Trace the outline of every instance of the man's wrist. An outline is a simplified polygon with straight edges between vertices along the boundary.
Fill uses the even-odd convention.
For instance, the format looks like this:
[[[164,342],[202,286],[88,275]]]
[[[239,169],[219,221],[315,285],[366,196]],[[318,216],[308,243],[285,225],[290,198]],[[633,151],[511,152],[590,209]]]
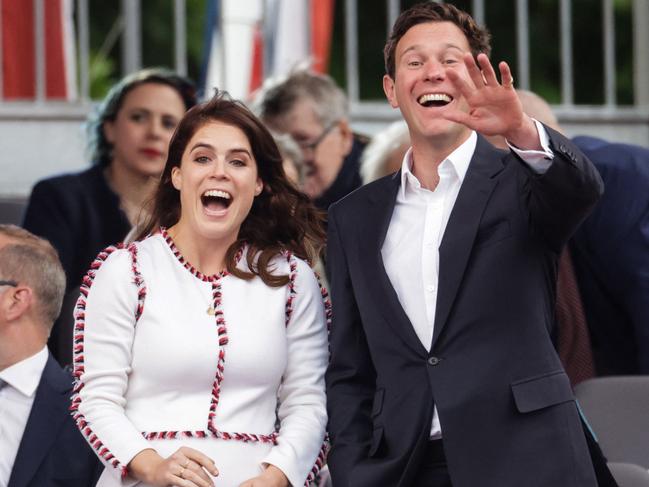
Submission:
[[[534,122],[529,116],[524,115],[523,120],[520,126],[504,135],[508,143],[521,150],[543,150],[541,143],[540,137]]]

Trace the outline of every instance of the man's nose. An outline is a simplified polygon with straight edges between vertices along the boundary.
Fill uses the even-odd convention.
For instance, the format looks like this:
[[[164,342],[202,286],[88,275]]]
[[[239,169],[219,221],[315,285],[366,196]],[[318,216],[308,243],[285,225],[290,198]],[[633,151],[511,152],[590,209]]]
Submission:
[[[435,60],[429,60],[424,64],[425,70],[425,75],[427,80],[436,81],[441,81],[445,79],[446,74],[446,70],[443,64]]]

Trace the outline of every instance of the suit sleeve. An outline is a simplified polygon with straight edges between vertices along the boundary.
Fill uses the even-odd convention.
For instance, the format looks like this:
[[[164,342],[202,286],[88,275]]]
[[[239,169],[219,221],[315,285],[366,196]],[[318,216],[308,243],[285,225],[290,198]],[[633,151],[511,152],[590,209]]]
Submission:
[[[376,376],[355,298],[344,247],[336,220],[336,204],[329,211],[327,259],[328,278],[330,283],[333,309],[333,318],[330,333],[330,361],[326,375],[329,430],[332,445],[328,460],[333,486],[350,487],[349,475],[354,466],[367,457],[372,433],[372,424],[370,413],[375,386]]]
[[[545,127],[550,138],[551,146],[555,155],[553,162],[547,171],[542,174],[536,174],[529,167],[525,167],[527,176],[522,184],[523,207],[526,212],[534,232],[542,238],[556,254],[560,253],[563,247],[573,233],[590,212],[603,192],[603,185],[600,175],[585,155],[569,140],[551,128]]]
[[[316,462],[323,445],[327,420],[324,381],[324,374],[327,362],[327,337],[325,313],[321,290],[315,274],[304,261],[292,258],[292,263],[295,267],[295,278],[291,284],[293,295],[289,320],[286,327],[288,348],[287,363],[279,393],[278,417],[280,421],[278,442],[264,459],[263,463],[272,464],[281,469],[294,487],[298,487],[304,484]]]

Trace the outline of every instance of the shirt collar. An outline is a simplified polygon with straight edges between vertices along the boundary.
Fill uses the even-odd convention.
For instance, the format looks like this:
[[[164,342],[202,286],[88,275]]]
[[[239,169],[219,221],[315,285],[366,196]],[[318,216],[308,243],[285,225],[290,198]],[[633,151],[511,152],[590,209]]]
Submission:
[[[17,390],[26,397],[32,397],[36,390],[40,381],[42,373],[47,361],[48,355],[47,347],[44,346],[39,352],[1,371],[0,372],[0,378],[10,386]]]
[[[464,179],[477,144],[477,133],[472,130],[470,136],[448,156],[442,163],[449,161],[451,166],[454,170],[461,184]],[[404,156],[402,164],[401,179],[401,188],[403,196],[407,187],[416,188],[421,187],[420,183],[412,172],[412,147],[410,147]]]

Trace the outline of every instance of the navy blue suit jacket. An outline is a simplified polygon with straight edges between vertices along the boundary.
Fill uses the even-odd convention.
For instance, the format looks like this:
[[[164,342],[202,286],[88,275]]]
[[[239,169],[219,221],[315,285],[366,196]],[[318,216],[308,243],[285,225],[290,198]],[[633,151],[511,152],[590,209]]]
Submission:
[[[410,486],[424,455],[435,404],[439,413],[448,468],[454,487],[584,487],[597,485],[572,391],[550,338],[554,310],[557,258],[566,242],[599,197],[602,183],[595,169],[570,141],[548,128],[555,161],[544,175],[535,174],[511,153],[499,151],[480,137],[439,247],[439,282],[433,339],[429,351],[420,343],[384,268],[381,253],[400,183],[399,173],[363,187],[332,206],[329,212],[328,266],[333,306],[333,320],[330,336],[331,361],[326,375],[331,449],[328,462],[335,487]]]
[[[120,208],[119,198],[109,187],[103,174],[103,167],[94,166],[82,172],[58,176],[40,181],[34,187],[25,214],[23,227],[31,232],[48,240],[57,250],[66,274],[67,282],[67,295],[59,319],[55,322],[48,344],[53,355],[62,366],[72,364],[72,331],[73,327],[72,310],[79,293],[78,288],[91,263],[101,250],[124,239],[131,227],[124,213]]]
[[[599,375],[619,374],[649,374],[649,149],[632,145],[612,143],[590,137],[575,137],[574,142],[595,165],[605,184],[605,194],[574,236],[571,247],[575,268],[592,342],[596,368]]]
[[[22,438],[9,481],[8,487],[91,487],[95,485],[101,471],[101,465],[97,457],[82,436],[69,412],[69,408],[72,383],[70,375],[63,371],[50,354],[39,383],[30,415]]]

